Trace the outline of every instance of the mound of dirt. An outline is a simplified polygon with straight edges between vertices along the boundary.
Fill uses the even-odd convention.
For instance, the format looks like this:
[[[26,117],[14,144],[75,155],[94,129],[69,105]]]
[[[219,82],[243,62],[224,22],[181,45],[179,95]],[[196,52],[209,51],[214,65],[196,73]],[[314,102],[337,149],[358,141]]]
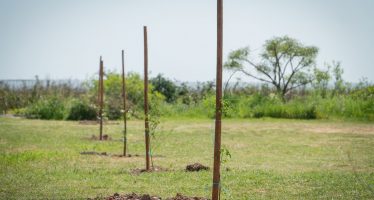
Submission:
[[[209,170],[209,167],[203,165],[199,163],[196,163],[192,164],[186,166],[186,171],[194,172],[204,170]]]
[[[209,200],[209,199],[201,197],[191,197],[185,196],[181,194],[177,193],[177,195],[176,196],[171,198],[167,198],[166,200]]]
[[[159,200],[163,199],[161,197],[153,196],[146,194],[138,195],[134,193],[130,194],[121,195],[117,193],[116,193],[111,196],[103,198],[101,198],[97,197],[92,199],[90,198],[87,199],[89,200],[103,200],[101,199],[110,200]],[[175,197],[165,199],[168,200],[209,200],[209,199],[201,197],[188,197],[178,193]]]
[[[109,200],[161,200],[161,198],[159,197],[153,196],[147,195],[149,194],[138,195],[134,193],[130,194],[121,195],[117,193],[116,193],[111,196],[103,198],[98,197],[91,199],[92,198],[88,198],[88,200],[104,200],[102,199]]]

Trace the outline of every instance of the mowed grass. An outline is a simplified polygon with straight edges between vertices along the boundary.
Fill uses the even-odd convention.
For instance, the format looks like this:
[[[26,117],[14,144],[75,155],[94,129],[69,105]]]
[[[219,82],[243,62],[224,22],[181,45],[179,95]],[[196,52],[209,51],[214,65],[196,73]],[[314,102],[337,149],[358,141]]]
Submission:
[[[212,180],[212,171],[188,173],[184,171],[186,165],[196,162],[212,167],[214,120],[172,119],[163,119],[155,138],[152,142],[155,165],[170,169],[168,172],[150,173],[135,175],[130,173],[133,168],[144,168],[145,163],[144,152],[144,123],[140,121],[128,121],[128,149],[130,154],[139,154],[141,157],[121,158],[108,156],[80,155],[81,151],[93,151],[120,154],[122,150],[122,123],[116,122],[104,126],[104,132],[112,137],[111,141],[93,141],[88,139],[94,134],[98,135],[98,125],[82,125],[77,122],[32,120],[0,118],[0,199],[85,199],[89,197],[105,196],[115,193],[147,193],[164,197],[174,196],[178,192],[186,195],[210,197]],[[342,122],[262,119],[237,120],[223,120],[222,145],[230,151],[232,158],[222,165],[222,199],[374,199],[374,124],[355,122]]]

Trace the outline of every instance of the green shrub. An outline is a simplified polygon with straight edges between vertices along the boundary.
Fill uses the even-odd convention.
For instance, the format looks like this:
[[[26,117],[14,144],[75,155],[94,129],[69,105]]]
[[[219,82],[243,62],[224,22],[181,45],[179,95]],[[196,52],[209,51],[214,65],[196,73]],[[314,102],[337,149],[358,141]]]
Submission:
[[[51,98],[44,99],[42,98],[36,102],[32,104],[25,109],[25,115],[27,118],[40,119],[45,119],[49,120],[52,119],[56,120],[60,120],[64,118],[64,114],[65,108],[64,104],[61,100],[56,97],[49,97]]]
[[[96,119],[97,115],[95,107],[91,105],[88,102],[81,100],[74,99],[70,104],[68,112],[66,119],[69,120],[94,120]]]
[[[203,104],[203,108],[205,112],[204,111],[206,117],[207,115],[210,118],[214,118],[215,116],[215,97],[214,95],[210,95],[206,97],[205,97],[202,103]]]
[[[313,104],[301,99],[296,99],[286,103],[284,103],[277,98],[270,98],[257,97],[255,96],[252,101],[248,101],[252,107],[251,116],[256,118],[267,117],[278,118],[301,119],[316,119],[317,115],[316,106]],[[256,102],[261,98],[262,103]]]
[[[317,112],[318,118],[348,118],[368,120],[370,121],[374,120],[374,99],[370,98],[365,98],[359,99],[355,96],[342,95],[340,96],[336,96],[329,99],[324,99],[319,101],[317,107]]]
[[[105,107],[104,112],[106,117],[110,120],[116,120],[121,118],[122,115],[121,108],[122,110],[121,105],[115,104],[107,104]]]

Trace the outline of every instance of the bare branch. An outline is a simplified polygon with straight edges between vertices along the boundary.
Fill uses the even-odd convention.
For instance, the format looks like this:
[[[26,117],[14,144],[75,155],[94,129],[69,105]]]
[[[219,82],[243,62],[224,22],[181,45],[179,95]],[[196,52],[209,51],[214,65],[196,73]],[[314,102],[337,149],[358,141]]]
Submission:
[[[224,94],[225,96],[226,92],[229,82],[234,75],[234,74],[238,72],[240,70],[235,70],[229,77],[226,83],[223,92],[224,90]]]
[[[301,64],[301,62],[302,64],[305,58],[303,57],[299,62],[295,69],[295,71],[298,71]],[[300,68],[302,68],[308,65],[305,65]]]
[[[289,92],[289,91],[304,85],[306,85],[312,82],[312,80],[309,80],[309,81],[298,84],[287,89],[286,88],[286,92],[285,93]]]
[[[267,80],[259,77],[257,77],[242,69],[240,71],[248,76],[249,76],[258,80],[266,82],[273,84],[275,83],[272,81]]]
[[[246,59],[245,61],[255,68],[255,69],[259,71],[269,78],[272,82],[271,83],[275,82],[275,80],[271,77],[269,73],[263,70],[258,66],[251,62],[250,60]]]

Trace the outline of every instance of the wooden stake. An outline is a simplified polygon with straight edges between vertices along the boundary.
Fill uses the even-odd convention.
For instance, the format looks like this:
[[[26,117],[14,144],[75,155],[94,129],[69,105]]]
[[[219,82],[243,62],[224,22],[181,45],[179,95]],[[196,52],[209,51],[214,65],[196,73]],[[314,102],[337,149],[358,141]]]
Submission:
[[[98,109],[97,114],[97,118],[100,122],[100,102],[101,92],[100,94],[101,88],[101,66],[102,58],[100,55],[99,65],[99,69],[98,73],[99,77],[98,79],[98,83],[97,88],[98,86],[97,95],[97,103]]]
[[[145,26],[143,27],[144,35],[144,104],[145,124],[145,135],[146,155],[146,170],[150,170],[150,165],[149,150],[150,150],[149,127],[148,110],[149,106],[148,101],[148,56],[147,37],[147,27]]]
[[[220,161],[221,139],[221,126],[222,104],[222,50],[223,44],[222,40],[223,32],[223,0],[217,0],[217,60],[216,89],[216,110],[215,131],[214,156],[213,179],[212,196],[212,200],[218,200],[220,196]]]
[[[126,90],[125,75],[124,58],[124,50],[122,50],[122,92],[123,102],[123,106],[124,114],[123,112],[124,124],[124,128],[123,132],[124,136],[123,151],[123,156],[126,156],[127,146],[127,117],[126,100]]]
[[[103,138],[103,133],[102,135],[103,127],[103,104],[104,98],[103,93],[104,93],[103,76],[103,60],[100,60],[100,76],[99,80],[100,80],[99,84],[100,86],[100,107],[99,111],[100,125],[100,132],[99,139],[102,140]]]

